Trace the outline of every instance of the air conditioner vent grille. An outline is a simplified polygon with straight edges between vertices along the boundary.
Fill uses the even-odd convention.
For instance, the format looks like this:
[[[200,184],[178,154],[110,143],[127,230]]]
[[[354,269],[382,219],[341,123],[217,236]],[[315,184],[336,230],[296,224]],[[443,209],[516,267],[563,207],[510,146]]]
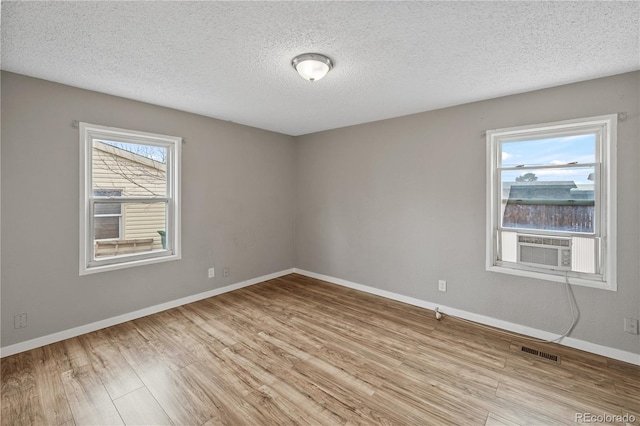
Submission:
[[[536,236],[524,235],[518,235],[518,242],[523,243],[535,244],[542,245],[557,246],[570,247],[570,240],[565,238],[556,238]]]

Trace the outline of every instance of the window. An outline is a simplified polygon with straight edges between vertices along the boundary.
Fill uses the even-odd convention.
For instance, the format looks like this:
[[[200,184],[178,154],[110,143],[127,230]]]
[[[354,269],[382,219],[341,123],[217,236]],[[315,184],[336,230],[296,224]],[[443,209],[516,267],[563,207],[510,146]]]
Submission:
[[[80,168],[81,172],[80,239],[80,275],[170,260],[180,259],[180,166],[181,138],[166,136],[80,123]]]
[[[487,270],[561,282],[568,280],[573,284],[616,290],[615,225],[615,203],[616,114],[575,120],[487,131]]]
[[[122,239],[122,205],[119,203],[113,203],[109,204],[103,203],[96,203],[94,210],[95,236],[95,240]],[[122,190],[100,190],[94,189],[92,194],[96,197],[120,197],[122,194]]]

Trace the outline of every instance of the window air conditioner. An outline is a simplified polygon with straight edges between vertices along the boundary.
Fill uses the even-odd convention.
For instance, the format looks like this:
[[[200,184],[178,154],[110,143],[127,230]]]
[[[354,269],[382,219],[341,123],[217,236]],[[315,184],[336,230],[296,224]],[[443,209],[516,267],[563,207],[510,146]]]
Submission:
[[[517,255],[518,263],[543,268],[557,270],[571,270],[571,238],[543,236],[527,235],[518,234],[518,250]]]

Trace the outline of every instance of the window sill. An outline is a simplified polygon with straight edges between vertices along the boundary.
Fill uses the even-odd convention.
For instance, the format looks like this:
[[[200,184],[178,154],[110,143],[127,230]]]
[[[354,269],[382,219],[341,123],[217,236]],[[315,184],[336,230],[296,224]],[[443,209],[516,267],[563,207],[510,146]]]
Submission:
[[[79,274],[82,276],[96,273],[105,272],[122,269],[146,265],[160,263],[169,261],[180,260],[182,255],[178,254],[167,254],[165,255],[161,255],[148,258],[125,261],[119,263],[115,263],[85,267],[80,269]]]
[[[547,273],[521,269],[512,268],[503,266],[493,265],[486,268],[487,271],[507,274],[529,278],[538,279],[555,282],[565,283],[566,281],[565,275],[558,275]],[[615,283],[608,281],[604,281],[596,279],[589,279],[574,277],[569,277],[569,283],[572,285],[576,285],[612,291],[617,291]]]

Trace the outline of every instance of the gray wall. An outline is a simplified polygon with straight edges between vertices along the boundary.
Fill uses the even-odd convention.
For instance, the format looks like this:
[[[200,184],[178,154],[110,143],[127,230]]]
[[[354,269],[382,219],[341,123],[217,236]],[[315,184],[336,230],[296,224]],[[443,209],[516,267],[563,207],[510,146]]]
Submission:
[[[2,77],[2,178],[2,262],[1,269],[2,347],[45,335],[293,267],[294,256],[293,233],[295,140],[291,137],[142,103],[3,72]],[[73,120],[184,137],[182,171],[183,202],[182,207],[183,260],[80,277],[78,273],[79,208],[78,129],[71,126]],[[13,329],[13,315],[28,312],[28,328]],[[207,279],[207,267],[216,266],[217,277]],[[229,266],[230,278],[221,278],[221,268]]]
[[[632,352],[640,352],[640,337],[622,332],[622,317],[640,317],[640,227],[639,126],[640,72],[632,73],[294,138],[182,112],[3,72],[2,77],[1,227],[2,347],[288,268],[295,267],[544,330],[560,333],[571,321],[561,284],[485,272],[485,142],[482,130],[626,111],[628,120],[619,124],[618,293],[574,286],[582,317],[572,337]],[[78,130],[70,125],[73,120],[186,137],[183,154],[183,260],[78,277]],[[231,267],[231,277],[206,279],[207,267]],[[28,312],[29,327],[14,331],[13,315]],[[437,279],[448,280],[448,293],[437,292]]]
[[[618,125],[618,292],[581,287],[573,287],[582,316],[571,337],[640,354],[640,337],[623,332],[623,317],[640,317],[639,248],[639,99],[640,73],[636,72],[372,123],[297,137],[296,180],[296,267],[518,324],[554,332],[562,332],[571,323],[564,285],[485,271],[485,140],[480,134],[485,130],[627,111],[628,119]],[[437,279],[448,280],[448,292],[437,291]]]

